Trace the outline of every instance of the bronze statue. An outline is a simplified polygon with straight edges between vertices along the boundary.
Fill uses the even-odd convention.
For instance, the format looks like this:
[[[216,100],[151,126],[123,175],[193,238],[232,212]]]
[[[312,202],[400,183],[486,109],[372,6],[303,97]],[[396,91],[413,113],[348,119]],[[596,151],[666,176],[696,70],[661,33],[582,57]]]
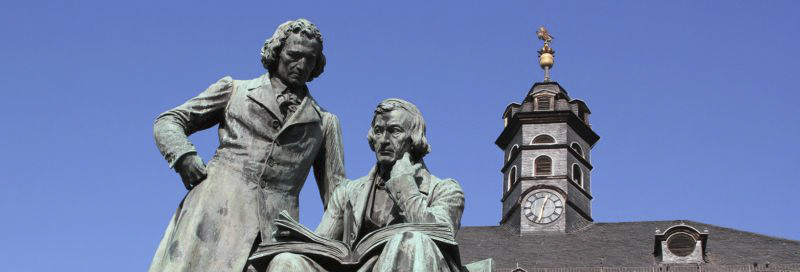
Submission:
[[[295,247],[294,253],[275,253],[266,257],[272,257],[266,271],[349,271],[461,271],[457,248],[442,248],[434,237],[425,234],[422,226],[436,225],[441,226],[446,237],[454,237],[460,226],[460,220],[464,207],[464,195],[459,184],[454,179],[440,179],[432,175],[425,166],[423,158],[430,150],[425,134],[425,122],[416,106],[406,101],[398,99],[387,99],[380,103],[376,109],[368,136],[370,146],[375,153],[377,162],[368,175],[353,181],[344,183],[335,190],[316,233],[324,239],[335,239],[349,244],[362,239],[366,235],[396,226],[405,224],[412,229],[403,229],[389,234],[380,252],[355,262],[352,266],[341,269],[342,262],[332,264],[319,254],[302,254],[304,247]],[[288,247],[298,245],[289,243]]]
[[[297,219],[298,215],[298,195],[312,166],[319,186],[322,200],[326,205],[337,184],[344,179],[344,172],[340,125],[337,117],[321,108],[311,96],[305,83],[321,75],[325,65],[321,34],[315,25],[303,18],[281,24],[271,38],[267,39],[261,51],[263,65],[269,72],[253,80],[235,80],[229,77],[223,78],[198,95],[183,104],[160,115],[154,124],[154,134],[158,148],[170,165],[179,173],[188,192],[172,218],[151,264],[150,271],[242,271],[255,244],[272,238],[273,219],[284,209]],[[220,145],[206,167],[186,136],[218,124]]]

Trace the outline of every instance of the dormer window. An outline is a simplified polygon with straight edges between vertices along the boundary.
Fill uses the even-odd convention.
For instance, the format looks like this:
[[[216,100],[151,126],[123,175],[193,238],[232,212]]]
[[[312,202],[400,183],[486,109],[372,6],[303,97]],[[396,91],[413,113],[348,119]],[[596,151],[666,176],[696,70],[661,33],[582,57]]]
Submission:
[[[661,263],[666,264],[680,264],[701,263],[705,262],[705,250],[708,233],[705,231],[701,232],[690,226],[682,224],[673,226],[663,232],[657,231],[655,242],[655,249],[656,257],[659,258]]]
[[[691,255],[695,250],[696,246],[696,238],[692,235],[688,233],[682,232],[671,234],[667,240],[667,248],[670,253],[679,257],[685,257]]]
[[[508,125],[511,120],[511,119],[516,112],[519,111],[520,105],[516,103],[510,103],[506,108],[502,116],[504,124],[504,127],[508,126]]]
[[[539,95],[535,96],[535,106],[534,110],[537,111],[548,111],[553,110],[554,98],[554,96],[550,95]]]
[[[555,139],[551,136],[546,134],[540,134],[542,135],[538,135],[532,139],[531,144],[551,144],[556,143]]]

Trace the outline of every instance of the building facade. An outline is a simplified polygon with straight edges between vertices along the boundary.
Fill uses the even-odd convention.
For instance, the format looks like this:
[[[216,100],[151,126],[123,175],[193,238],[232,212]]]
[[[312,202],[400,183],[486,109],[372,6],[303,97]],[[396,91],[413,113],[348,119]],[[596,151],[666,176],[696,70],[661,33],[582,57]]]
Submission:
[[[498,226],[462,227],[457,237],[463,262],[467,263],[492,258],[495,271],[585,272],[595,271],[800,271],[800,241],[783,239],[697,222],[681,220],[604,223],[594,222],[591,215],[592,187],[591,170],[591,150],[600,137],[592,130],[589,119],[591,113],[586,103],[570,97],[565,89],[555,82],[547,81],[534,84],[520,103],[511,103],[502,114],[504,127],[495,144],[504,151],[502,166],[500,170],[503,174],[502,216]]]

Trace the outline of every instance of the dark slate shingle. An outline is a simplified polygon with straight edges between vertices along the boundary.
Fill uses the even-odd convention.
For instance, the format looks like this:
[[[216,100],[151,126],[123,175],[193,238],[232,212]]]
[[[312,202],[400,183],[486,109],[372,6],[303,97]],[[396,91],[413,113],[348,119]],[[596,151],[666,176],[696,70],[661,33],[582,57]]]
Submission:
[[[594,223],[578,232],[562,234],[548,234],[520,236],[504,226],[492,226],[462,227],[457,237],[463,262],[468,263],[488,258],[493,258],[497,268],[521,267],[525,268],[560,267],[650,267],[659,265],[654,253],[654,242],[656,230],[665,230],[672,226],[684,223],[701,231],[709,230],[706,252],[707,265],[752,265],[753,263],[792,264],[800,263],[800,241],[791,240],[773,237],[691,221],[675,221],[652,221],[609,223]]]

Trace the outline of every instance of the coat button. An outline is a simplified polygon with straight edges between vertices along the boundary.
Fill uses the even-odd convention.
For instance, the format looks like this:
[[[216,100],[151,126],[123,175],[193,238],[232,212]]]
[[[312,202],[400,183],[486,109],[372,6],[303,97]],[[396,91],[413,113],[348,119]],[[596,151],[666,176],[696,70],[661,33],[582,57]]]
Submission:
[[[357,237],[354,237],[357,235],[353,232],[351,232],[350,235],[351,240],[353,240]]]
[[[399,192],[398,191],[395,195],[397,199],[400,199],[401,197],[401,193]]]
[[[267,161],[267,164],[272,167],[275,164],[273,159],[271,158],[270,157]]]
[[[266,187],[266,181],[261,181],[260,184],[260,186],[262,189]]]
[[[280,122],[277,120],[273,120],[272,123],[273,124],[271,124],[274,129],[278,129],[280,126]]]

